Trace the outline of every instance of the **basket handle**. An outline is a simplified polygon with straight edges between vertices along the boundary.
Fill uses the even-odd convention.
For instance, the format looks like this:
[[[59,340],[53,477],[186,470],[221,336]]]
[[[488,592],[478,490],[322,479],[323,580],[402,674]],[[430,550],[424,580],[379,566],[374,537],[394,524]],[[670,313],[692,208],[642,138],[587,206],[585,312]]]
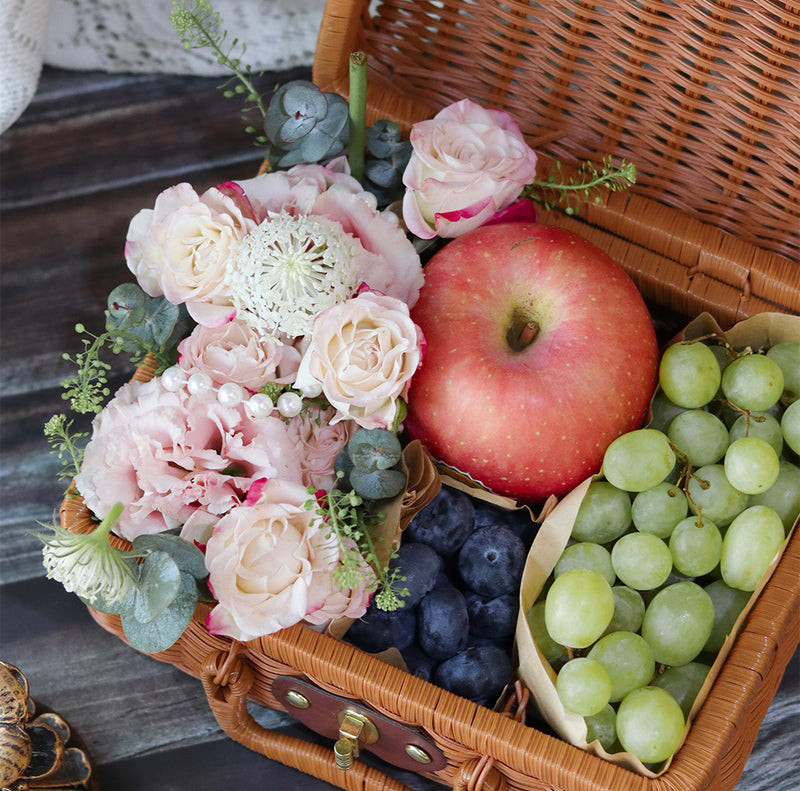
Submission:
[[[238,656],[230,663],[228,652],[220,651],[208,655],[202,664],[200,677],[210,708],[222,730],[234,741],[270,759],[296,769],[347,791],[410,791],[406,786],[358,760],[349,770],[338,769],[333,750],[298,738],[274,732],[259,725],[247,709],[247,695],[254,681],[254,671],[242,657]]]

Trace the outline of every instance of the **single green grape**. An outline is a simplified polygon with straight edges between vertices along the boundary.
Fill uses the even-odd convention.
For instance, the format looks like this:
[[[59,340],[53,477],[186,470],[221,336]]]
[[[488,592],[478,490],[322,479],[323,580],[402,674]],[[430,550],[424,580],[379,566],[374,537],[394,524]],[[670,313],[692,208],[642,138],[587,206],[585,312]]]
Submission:
[[[795,453],[800,454],[800,405],[800,400],[796,400],[786,408],[781,419],[781,428],[783,436],[785,442]]]
[[[613,632],[622,631],[637,632],[641,626],[645,609],[645,603],[640,592],[623,585],[618,585],[611,587],[615,603],[613,616],[603,635]]]
[[[724,455],[729,443],[729,431],[721,419],[710,413],[699,409],[685,411],[674,418],[669,427],[668,438],[678,450],[686,456],[689,463],[696,467],[718,462]]]
[[[674,467],[676,458],[666,435],[653,429],[638,429],[624,434],[614,440],[605,451],[603,462],[603,472],[607,481],[618,488],[630,492],[640,492],[651,488],[664,480]]]
[[[749,414],[742,414],[734,422],[729,431],[729,442],[732,443],[739,439],[749,436],[757,437],[764,440],[775,450],[776,454],[781,455],[783,448],[783,437],[779,421],[771,413],[755,411]]]
[[[708,518],[721,529],[727,527],[738,514],[745,510],[749,503],[749,496],[733,487],[726,476],[723,464],[705,465],[694,471],[687,484],[687,492],[690,511],[696,514],[701,511],[704,519]]]
[[[588,569],[574,569],[564,573],[553,581],[545,600],[545,623],[547,631],[553,640],[562,645],[574,648],[584,648],[594,643],[603,632],[612,618],[614,609],[614,599],[610,584],[598,572]]]
[[[680,705],[666,690],[655,686],[647,686],[631,691],[619,704],[616,721],[617,737],[625,750],[637,756],[643,763],[650,764],[667,760],[677,749],[683,737],[685,721]]]
[[[608,704],[612,688],[612,684],[604,666],[599,662],[587,657],[576,657],[565,663],[557,675],[556,690],[560,700],[566,709],[582,716],[590,716],[598,713]]]
[[[616,742],[616,711],[610,704],[606,704],[600,711],[593,715],[585,717],[587,732],[587,744],[591,744],[594,741],[598,741],[606,752],[611,752]]]
[[[631,504],[630,495],[607,481],[596,480],[591,482],[581,503],[572,530],[571,537],[577,541],[589,541],[601,544],[608,544],[627,531],[631,523]]]
[[[723,580],[731,587],[746,591],[754,590],[781,548],[785,537],[785,533],[782,520],[775,511],[767,506],[757,505],[748,508],[738,515],[729,526],[723,539],[720,567]]]
[[[705,592],[711,597],[715,613],[715,619],[712,631],[703,649],[708,652],[717,653],[730,633],[735,622],[750,599],[751,592],[733,588],[721,580],[715,580],[704,587]]]
[[[667,668],[653,679],[652,684],[669,692],[679,705],[685,718],[689,716],[692,706],[710,670],[708,665],[698,662],[690,662],[685,665]]]
[[[702,407],[713,399],[719,389],[721,378],[720,368],[715,355],[709,347],[698,341],[676,343],[668,347],[662,355],[659,368],[659,383],[666,396],[676,405],[692,409]]]
[[[610,703],[618,702],[629,692],[650,682],[655,672],[655,660],[651,647],[641,635],[627,631],[617,631],[600,638],[590,650],[588,657],[600,663],[605,669],[610,680]]]
[[[685,581],[672,584],[657,593],[646,609],[641,630],[641,634],[651,647],[656,661],[664,665],[677,666],[691,662],[702,649],[711,633],[714,623],[714,607],[710,597],[696,582]]]
[[[726,477],[733,487],[746,494],[759,494],[767,491],[777,479],[780,469],[779,459],[773,448],[763,439],[750,435],[737,440],[730,445],[725,455],[723,464]]]
[[[671,422],[677,415],[685,411],[686,407],[679,406],[671,401],[667,396],[662,389],[658,388],[651,401],[651,420],[646,427],[666,433]]]
[[[612,564],[616,575],[623,584],[638,591],[650,590],[663,584],[673,567],[672,556],[668,546],[664,541],[649,533],[636,532],[627,534],[616,541],[611,551]]]
[[[775,360],[763,354],[744,354],[729,364],[723,373],[721,379],[721,389],[726,398],[741,409],[764,411],[776,404],[782,395],[784,387],[784,380],[781,368]]]
[[[687,516],[689,507],[686,496],[682,490],[678,487],[666,482],[661,482],[652,488],[636,494],[631,505],[631,518],[636,529],[641,532],[651,533],[662,539],[668,539],[677,523]]]
[[[669,546],[674,566],[680,573],[690,577],[702,576],[712,571],[720,562],[722,546],[722,536],[718,528],[711,520],[694,516],[690,516],[681,521],[675,528],[669,540]]]
[[[780,366],[784,377],[784,389],[781,399],[787,405],[800,398],[800,342],[784,341],[773,345],[767,350],[766,355]]]
[[[750,496],[750,505],[763,505],[771,507],[781,518],[787,535],[800,515],[800,468],[789,461],[781,460],[778,477],[773,485],[764,493]]]
[[[553,574],[557,578],[566,571],[579,568],[593,569],[602,575],[611,586],[615,583],[616,577],[612,565],[610,552],[600,544],[588,541],[571,544],[564,549],[553,570]]]
[[[526,614],[526,619],[536,646],[548,662],[555,662],[568,654],[566,648],[552,639],[547,631],[545,620],[545,601],[540,601],[533,604]]]

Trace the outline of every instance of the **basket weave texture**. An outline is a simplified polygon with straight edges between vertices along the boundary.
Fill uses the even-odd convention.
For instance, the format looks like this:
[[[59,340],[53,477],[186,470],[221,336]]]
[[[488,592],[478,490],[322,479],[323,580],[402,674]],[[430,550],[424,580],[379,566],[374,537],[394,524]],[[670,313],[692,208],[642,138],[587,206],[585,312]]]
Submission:
[[[764,310],[800,312],[800,5],[763,0],[675,2],[615,0],[550,2],[458,0],[383,0],[370,16],[368,0],[328,0],[312,74],[321,89],[348,94],[348,56],[359,49],[369,57],[368,118],[396,120],[404,129],[463,97],[510,111],[541,158],[541,179],[554,160],[601,162],[606,155],[628,159],[638,167],[637,185],[629,191],[611,194],[598,206],[588,205],[578,219],[547,211],[542,220],[572,227],[607,251],[630,273],[644,295],[689,317],[707,309],[725,326]]]
[[[348,95],[348,54],[361,48],[369,55],[368,119],[393,118],[405,129],[463,96],[512,112],[543,161],[624,157],[636,163],[640,176],[634,191],[610,194],[576,218],[554,211],[543,212],[542,220],[572,228],[608,252],[628,271],[646,298],[688,317],[707,309],[725,327],[763,310],[800,313],[800,7],[793,3],[741,0],[733,9],[725,2],[536,2],[464,0],[384,0],[370,17],[368,0],[328,0],[319,38],[313,78],[322,89]],[[461,791],[730,791],[739,778],[767,709],[800,638],[800,535],[795,531],[778,566],[754,606],[684,744],[664,774],[648,779],[584,752],[523,723],[521,714],[490,711],[309,628],[298,626],[241,645],[207,633],[203,624],[209,605],[199,604],[193,623],[173,647],[154,656],[200,679],[219,723],[231,737],[266,756],[352,791],[404,791],[398,782],[358,761],[350,771],[337,770],[331,750],[261,729],[246,711],[246,700],[285,710],[270,688],[278,676],[302,677],[324,690],[366,706],[424,734],[447,757],[446,768],[425,775]],[[95,523],[80,498],[66,497],[61,509],[62,526],[77,533],[93,531]],[[101,626],[125,640],[118,616],[91,612]],[[143,366],[134,378],[150,378],[154,371]]]

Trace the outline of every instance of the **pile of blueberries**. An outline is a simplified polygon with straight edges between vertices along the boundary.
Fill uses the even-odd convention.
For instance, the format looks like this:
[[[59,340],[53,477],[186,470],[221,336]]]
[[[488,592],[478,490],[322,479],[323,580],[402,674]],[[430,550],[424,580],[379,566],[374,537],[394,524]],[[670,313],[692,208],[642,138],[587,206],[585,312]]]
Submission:
[[[456,694],[491,708],[513,675],[512,654],[519,602],[518,591],[525,560],[538,526],[526,509],[505,510],[444,485],[433,501],[415,516],[403,534],[402,543],[391,565],[398,566],[405,581],[397,585],[407,589],[403,607],[390,613],[371,605],[363,617],[353,623],[344,638],[365,652],[376,653],[394,647],[400,652],[410,672]]]

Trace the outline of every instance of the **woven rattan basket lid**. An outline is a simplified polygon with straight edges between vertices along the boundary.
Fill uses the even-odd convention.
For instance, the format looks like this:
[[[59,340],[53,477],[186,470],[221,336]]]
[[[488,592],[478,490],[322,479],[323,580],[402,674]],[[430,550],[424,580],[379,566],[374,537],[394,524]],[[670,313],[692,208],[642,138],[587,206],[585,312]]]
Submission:
[[[600,162],[608,154],[637,164],[638,183],[629,193],[614,194],[573,221],[563,215],[545,215],[544,220],[573,225],[622,261],[646,296],[688,315],[707,308],[726,324],[764,310],[800,311],[800,7],[763,0],[744,0],[732,6],[711,0],[686,3],[604,0],[590,4],[569,0],[554,2],[455,0],[382,0],[368,14],[369,0],[329,0],[320,32],[313,77],[322,89],[348,94],[348,53],[362,48],[369,56],[368,114],[371,120],[390,117],[405,128],[464,96],[511,112],[542,159],[542,171],[554,160]]]

